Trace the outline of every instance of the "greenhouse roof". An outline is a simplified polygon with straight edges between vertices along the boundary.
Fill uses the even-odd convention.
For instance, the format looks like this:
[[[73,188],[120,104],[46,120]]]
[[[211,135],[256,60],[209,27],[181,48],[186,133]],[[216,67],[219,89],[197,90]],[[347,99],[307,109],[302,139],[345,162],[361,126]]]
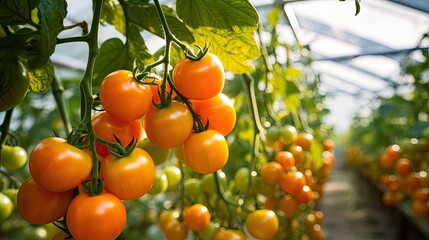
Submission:
[[[393,87],[407,80],[401,77],[400,63],[409,55],[419,61],[419,55],[417,49],[429,49],[429,41],[420,42],[422,35],[429,32],[429,0],[395,0],[361,1],[360,13],[355,16],[355,0],[337,1],[327,1],[295,0],[285,1],[263,0],[252,0],[260,15],[261,21],[266,19],[265,14],[273,3],[279,3],[284,4],[285,15],[286,19],[282,34],[288,42],[309,45],[314,59],[312,67],[321,74],[322,90],[333,95],[327,103],[331,111],[328,121],[341,131],[348,127],[352,116],[358,112],[365,114],[377,96],[390,96],[393,92]],[[86,65],[87,50],[85,45],[74,43],[65,45],[59,45],[52,59],[57,66],[75,69],[84,69]],[[84,20],[90,23],[91,17],[91,11],[84,11],[89,8],[92,1],[68,0],[69,6],[67,21],[74,23]],[[103,27],[100,34],[100,42],[114,35],[122,38],[113,28]],[[156,45],[156,39],[146,39],[148,46]],[[67,34],[74,35],[79,34],[79,29],[67,31]],[[401,91],[408,91],[405,86]]]

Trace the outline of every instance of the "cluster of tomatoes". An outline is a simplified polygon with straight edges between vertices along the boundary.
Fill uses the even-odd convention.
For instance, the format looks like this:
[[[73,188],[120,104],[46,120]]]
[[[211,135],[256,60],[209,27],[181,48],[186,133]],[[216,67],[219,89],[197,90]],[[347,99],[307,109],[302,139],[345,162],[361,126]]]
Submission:
[[[312,134],[304,132],[297,133],[296,129],[293,126],[288,125],[275,129],[267,129],[273,132],[270,137],[277,136],[279,137],[273,141],[267,141],[273,143],[271,147],[275,150],[273,160],[262,163],[259,172],[260,177],[272,190],[265,194],[265,208],[275,210],[288,220],[283,227],[285,236],[296,234],[299,229],[302,235],[313,239],[324,239],[324,234],[320,224],[323,219],[323,213],[319,211],[314,211],[314,204],[320,197],[323,192],[323,187],[329,176],[335,160],[334,151],[334,144],[332,140],[328,139],[324,140],[321,144],[323,148],[322,163],[319,167],[314,167],[314,157],[310,152],[312,145],[319,140],[314,139]],[[304,229],[299,227],[304,223]],[[314,215],[318,216],[316,221]]]
[[[378,154],[375,157],[365,153],[357,146],[351,147],[347,153],[347,158],[350,163],[362,169],[362,173],[366,175],[378,186],[383,190],[382,201],[386,206],[392,207],[396,206],[401,207],[409,206],[413,214],[425,221],[429,221],[429,177],[428,173],[429,165],[429,127],[422,131],[419,138],[404,139],[396,143],[387,146]]]

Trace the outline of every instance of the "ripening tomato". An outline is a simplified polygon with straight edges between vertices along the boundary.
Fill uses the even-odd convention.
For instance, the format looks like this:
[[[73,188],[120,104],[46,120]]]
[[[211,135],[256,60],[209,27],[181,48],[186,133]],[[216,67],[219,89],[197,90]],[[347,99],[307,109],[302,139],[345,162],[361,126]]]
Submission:
[[[133,200],[142,196],[148,192],[154,183],[155,175],[155,166],[149,154],[141,148],[135,148],[131,154],[125,157],[120,158],[110,155],[104,160],[100,169],[100,175],[104,180],[105,189],[109,192],[115,195],[122,200]]]
[[[292,153],[288,151],[278,151],[274,157],[274,161],[280,163],[283,168],[283,170],[288,171],[292,169],[295,165],[295,159]]]
[[[309,133],[301,132],[302,133],[298,133],[298,135],[294,143],[299,146],[304,150],[302,151],[306,151],[310,150],[313,140],[313,135]]]
[[[0,223],[1,223],[8,218],[12,213],[14,209],[14,204],[10,198],[6,195],[0,192]]]
[[[305,185],[301,190],[295,197],[300,204],[308,204],[310,202],[314,200],[314,194],[312,190],[309,186]]]
[[[135,80],[131,71],[125,70],[117,70],[107,75],[103,80],[100,86],[100,100],[103,107],[110,115],[116,119],[124,121],[131,121],[142,118],[152,104],[152,91],[148,84],[140,84]]]
[[[194,230],[195,231],[199,231],[203,229],[205,227],[209,225],[210,221],[210,213],[206,206],[197,203],[184,209],[184,221],[190,229]]]
[[[173,70],[173,80],[176,87],[181,94],[187,98],[198,100],[205,100],[216,96],[223,90],[225,78],[224,75],[224,69],[222,63],[218,57],[211,53],[207,53],[202,59],[195,61],[188,59],[182,59],[176,64]]]
[[[187,225],[183,223],[178,220],[180,213],[178,210],[174,209],[172,210],[166,210],[162,211],[159,217],[158,223],[164,234],[167,239],[168,240],[182,240],[186,239],[189,230]]]
[[[92,196],[85,193],[81,193],[72,200],[67,211],[66,222],[69,230],[74,239],[79,240],[87,240],[85,239],[97,240],[114,239],[120,235],[126,224],[126,210],[124,205],[121,200],[111,193],[103,192],[98,195]]]
[[[50,191],[58,192],[62,192],[70,190],[76,187],[90,174],[92,167],[92,161],[89,155],[82,150],[71,145],[64,139],[56,137],[50,137],[42,140],[34,147],[30,155],[29,162],[29,169],[33,179],[36,182],[44,188]]]
[[[264,239],[268,240],[269,239],[273,239],[277,233],[279,228],[279,223],[278,219],[276,215],[273,211],[265,209],[257,210],[249,214],[246,219],[245,223],[247,231],[254,238],[263,240]]]
[[[246,240],[246,237],[243,232],[239,231],[240,230],[224,229],[226,230],[221,230],[215,235],[214,240]]]
[[[152,107],[144,117],[144,128],[150,142],[159,147],[164,148],[174,148],[179,146],[190,136],[193,126],[193,119],[192,114],[186,106],[186,105],[173,100],[168,107],[160,108]]]
[[[261,168],[260,173],[261,176],[263,181],[269,184],[274,185],[280,183],[284,170],[282,166],[279,162],[273,161],[271,162],[267,162],[263,164]]]
[[[292,153],[294,157],[296,166],[297,165],[303,163],[305,156],[303,149],[300,146],[293,144],[289,147],[288,151]]]
[[[167,148],[161,148],[153,144],[147,138],[143,138],[138,144],[137,147],[142,149],[149,153],[149,154],[156,165],[160,165],[164,163],[170,158],[172,150]]]
[[[291,195],[294,197],[298,195],[306,184],[306,179],[303,173],[298,171],[293,171],[283,175],[281,182],[281,186],[282,190]]]
[[[24,166],[27,161],[27,157],[28,157],[26,150],[19,146],[15,146],[3,145],[1,151],[1,166],[10,171],[16,170]]]
[[[194,171],[201,174],[207,174],[215,172],[220,169],[224,167],[228,159],[229,153],[228,145],[226,140],[224,136],[218,132],[210,129],[205,131],[193,134],[184,142],[183,147],[183,157],[187,165]]]
[[[132,140],[139,141],[142,137],[143,133],[143,129],[141,124],[139,120],[135,120],[130,122],[116,119],[104,111],[102,111],[92,116],[92,126],[95,133],[98,137],[110,142],[116,142],[115,136],[120,140],[123,146],[127,146]],[[96,141],[97,153],[103,157],[108,157],[109,153],[106,146]]]
[[[31,224],[46,224],[59,219],[64,216],[66,212],[73,195],[72,191],[58,192],[51,192],[42,187],[38,184],[30,177],[20,186],[17,197],[17,210],[21,217]]]
[[[212,98],[205,100],[195,100],[191,101],[194,111],[200,116],[202,121],[205,126],[208,120],[209,124],[208,128],[216,130],[225,136],[229,134],[235,126],[236,120],[236,112],[233,103],[225,94],[221,93],[216,96]]]

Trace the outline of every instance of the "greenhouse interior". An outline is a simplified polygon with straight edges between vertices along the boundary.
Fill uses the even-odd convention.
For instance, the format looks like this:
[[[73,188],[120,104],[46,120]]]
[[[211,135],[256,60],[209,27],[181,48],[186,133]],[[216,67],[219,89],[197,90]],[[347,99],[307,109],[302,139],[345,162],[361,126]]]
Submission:
[[[163,240],[429,240],[429,0],[85,0],[1,0],[0,8],[0,240],[52,240],[65,239],[88,240]]]

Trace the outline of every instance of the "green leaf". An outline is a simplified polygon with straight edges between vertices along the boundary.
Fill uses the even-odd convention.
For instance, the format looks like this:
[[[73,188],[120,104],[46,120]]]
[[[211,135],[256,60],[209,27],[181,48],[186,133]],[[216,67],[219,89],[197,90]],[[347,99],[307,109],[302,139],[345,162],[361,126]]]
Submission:
[[[313,157],[313,162],[315,170],[318,170],[323,164],[323,157],[322,159],[323,153],[323,147],[320,141],[314,140],[316,141],[313,141],[310,148],[310,152]]]
[[[138,26],[134,24],[130,24],[128,37],[127,40],[128,49],[127,47],[128,53],[128,61],[127,68],[130,68],[132,65],[132,59],[136,59],[138,64],[143,64],[143,60],[151,58],[151,54],[144,41],[140,33],[139,27]]]
[[[42,66],[34,69],[28,70],[27,68],[27,72],[29,77],[30,86],[30,90],[34,92],[42,92],[48,89],[50,86],[53,80],[54,76],[54,70],[52,62],[48,59],[48,61]]]
[[[253,5],[247,0],[215,0],[217,1],[209,0],[177,0],[176,7],[178,16],[189,26],[195,29],[202,27],[210,27],[222,29],[227,29],[233,31],[237,28],[244,28],[249,27],[255,30],[259,21],[259,16]]]
[[[237,74],[241,74],[254,72],[255,68],[252,62],[255,59],[259,56],[259,49],[253,36],[253,30],[249,28],[242,31],[232,32],[227,29],[222,29],[207,27],[199,27],[201,28],[191,30],[196,40],[195,44],[202,46],[208,44],[212,44],[209,51],[218,56],[224,65],[224,69]]]
[[[124,12],[121,6],[118,2],[117,0],[105,0],[104,2],[103,0],[102,12],[100,17],[100,21],[103,25],[107,23],[113,25],[116,29],[119,32],[125,35],[126,33],[126,24],[125,19]]]
[[[45,65],[49,58],[55,50],[57,37],[59,33],[63,30],[63,21],[66,16],[67,12],[67,2],[64,0],[42,0],[39,5],[39,9],[41,17],[40,21],[41,27],[40,32],[41,36],[40,41],[40,55],[34,58],[28,60],[28,68],[33,69],[38,68]]]
[[[127,20],[140,26],[144,29],[164,39],[164,30],[163,32],[161,21],[157,11],[155,5],[151,4],[132,4],[128,3],[127,5],[124,5],[125,13],[126,11]],[[170,29],[173,34],[180,40],[185,42],[190,43],[194,42],[194,38],[184,23],[179,20],[174,14],[172,9],[165,6],[163,6],[163,11]]]
[[[360,0],[355,0],[355,5],[356,11],[355,12],[355,16],[359,14],[360,12]]]
[[[117,38],[111,38],[103,43],[100,48],[100,53],[95,62],[93,78],[93,84],[96,86],[100,85],[102,79],[110,73],[116,70],[121,69],[126,69],[127,57],[127,52],[125,46],[121,40]]]
[[[218,56],[224,65],[225,70],[238,74],[249,73],[254,72],[255,68],[251,62],[259,56],[259,49],[254,38],[254,33],[257,28],[259,20],[259,15],[253,6],[246,0],[219,0],[215,1],[209,0],[177,0],[176,6],[177,14],[191,30],[195,38],[195,45],[204,46],[211,43],[210,51]]]
[[[3,96],[12,86],[15,79],[15,75],[16,77],[17,75],[16,71],[18,70],[18,60],[17,56],[10,56],[7,61],[4,62],[0,67],[0,96]],[[3,48],[0,52],[1,55],[7,54],[7,52],[3,51]]]
[[[35,8],[39,4],[39,0],[0,0],[0,24],[9,25],[16,25],[23,24],[31,22],[31,10]]]

